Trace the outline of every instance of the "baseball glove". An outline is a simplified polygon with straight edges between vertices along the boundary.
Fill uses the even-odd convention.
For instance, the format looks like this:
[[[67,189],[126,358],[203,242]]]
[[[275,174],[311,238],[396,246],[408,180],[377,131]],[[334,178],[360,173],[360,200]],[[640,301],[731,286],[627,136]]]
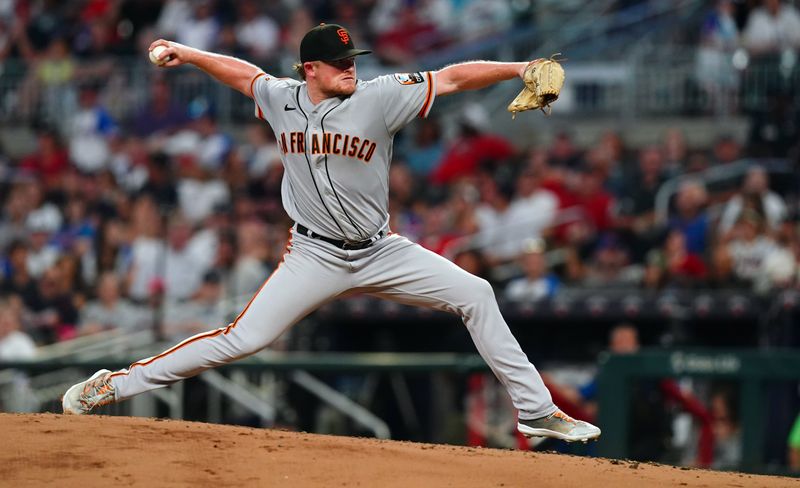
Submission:
[[[525,69],[523,76],[525,87],[509,105],[507,109],[512,113],[512,119],[519,112],[539,108],[547,115],[552,111],[550,104],[557,100],[565,79],[565,73],[563,67],[554,59],[555,55],[548,59],[539,59],[530,62]]]

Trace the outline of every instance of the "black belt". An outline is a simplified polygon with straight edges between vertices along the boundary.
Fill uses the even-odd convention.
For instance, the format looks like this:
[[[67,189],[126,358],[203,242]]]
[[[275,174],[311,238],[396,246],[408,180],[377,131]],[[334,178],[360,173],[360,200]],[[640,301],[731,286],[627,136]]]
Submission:
[[[334,239],[320,235],[310,230],[298,222],[296,228],[298,233],[307,237],[321,240],[343,250],[358,250],[366,248],[370,246],[382,238],[386,235],[385,231],[381,231],[373,237],[369,239],[361,241],[347,241]]]

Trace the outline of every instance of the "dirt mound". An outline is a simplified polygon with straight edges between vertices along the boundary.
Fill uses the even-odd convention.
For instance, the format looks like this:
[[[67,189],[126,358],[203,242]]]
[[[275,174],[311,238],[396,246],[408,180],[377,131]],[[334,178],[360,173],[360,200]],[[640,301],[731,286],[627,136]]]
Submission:
[[[3,434],[0,452],[0,485],[5,486],[117,486],[188,486],[353,487],[480,487],[555,486],[566,487],[607,486],[611,487],[640,486],[800,487],[800,480],[786,478],[682,469],[659,465],[551,454],[340,437],[179,421],[122,417],[0,414],[0,430]]]

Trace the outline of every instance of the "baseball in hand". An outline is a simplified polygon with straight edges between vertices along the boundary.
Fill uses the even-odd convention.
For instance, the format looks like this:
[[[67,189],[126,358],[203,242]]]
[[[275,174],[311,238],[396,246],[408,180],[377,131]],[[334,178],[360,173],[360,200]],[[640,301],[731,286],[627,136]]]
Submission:
[[[169,61],[170,57],[168,56],[162,59],[159,58],[163,52],[166,48],[165,46],[159,45],[149,51],[149,58],[152,63],[157,65],[161,65]]]

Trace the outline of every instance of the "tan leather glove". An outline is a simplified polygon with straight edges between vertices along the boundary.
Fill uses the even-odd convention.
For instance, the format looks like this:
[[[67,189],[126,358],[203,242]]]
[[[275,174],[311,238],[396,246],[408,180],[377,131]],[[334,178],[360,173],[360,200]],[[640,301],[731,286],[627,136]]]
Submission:
[[[509,105],[507,109],[512,113],[512,119],[519,112],[539,108],[548,116],[551,110],[550,104],[557,100],[565,79],[565,73],[563,67],[552,57],[548,59],[541,59],[530,62],[524,71],[523,78],[525,87]]]

